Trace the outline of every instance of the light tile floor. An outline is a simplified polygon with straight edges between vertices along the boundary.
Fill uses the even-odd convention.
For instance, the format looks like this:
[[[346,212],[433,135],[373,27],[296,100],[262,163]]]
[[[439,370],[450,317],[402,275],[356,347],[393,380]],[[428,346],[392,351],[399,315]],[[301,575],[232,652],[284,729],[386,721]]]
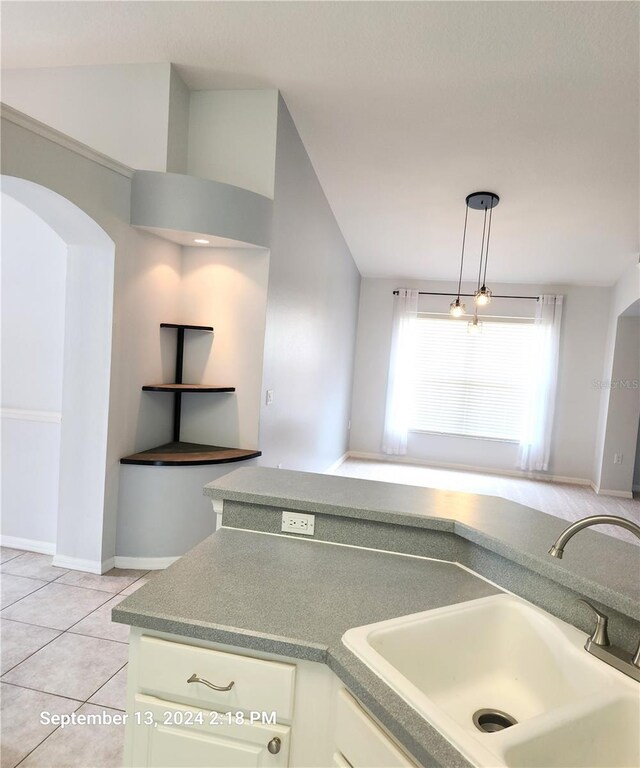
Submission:
[[[63,569],[52,565],[50,556],[0,547],[0,593],[2,598],[0,616],[0,695],[1,717],[0,761],[2,768],[64,768],[68,767],[117,768],[122,767],[124,730],[121,725],[78,725],[61,728],[41,722],[41,711],[55,714],[115,712],[124,711],[129,628],[111,621],[111,609],[148,580],[153,574],[143,571],[115,569],[102,576]]]
[[[387,461],[348,459],[332,474],[350,477],[480,494],[500,496],[571,522],[586,516],[598,514],[608,514],[627,517],[640,525],[640,501],[636,499],[626,499],[597,495],[590,487],[521,478],[495,474],[444,469],[415,464]],[[617,527],[601,526],[595,530],[638,544],[638,539],[631,533]]]

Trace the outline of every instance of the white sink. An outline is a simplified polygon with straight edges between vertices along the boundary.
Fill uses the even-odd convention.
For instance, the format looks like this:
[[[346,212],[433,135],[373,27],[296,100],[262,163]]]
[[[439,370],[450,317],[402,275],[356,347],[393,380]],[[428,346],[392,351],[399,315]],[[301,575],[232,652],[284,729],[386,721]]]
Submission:
[[[505,761],[507,765],[523,768],[604,768],[618,767],[633,768],[640,766],[640,700],[637,694],[603,701],[596,697],[584,703],[583,707],[577,707],[570,719],[554,723],[551,717],[537,724],[527,738],[518,737],[513,731],[513,742],[510,747],[506,731],[503,747]]]
[[[585,634],[516,597],[502,594],[348,630],[342,642],[448,738],[471,762],[481,766],[586,766],[640,766],[639,730],[630,728],[638,698],[638,685],[584,651]],[[517,724],[497,732],[483,733],[474,723],[474,715],[482,709],[507,713]],[[592,750],[585,748],[584,734],[600,734],[601,742],[617,746],[608,753],[613,762],[594,763]],[[635,757],[635,762],[628,763],[627,756]]]

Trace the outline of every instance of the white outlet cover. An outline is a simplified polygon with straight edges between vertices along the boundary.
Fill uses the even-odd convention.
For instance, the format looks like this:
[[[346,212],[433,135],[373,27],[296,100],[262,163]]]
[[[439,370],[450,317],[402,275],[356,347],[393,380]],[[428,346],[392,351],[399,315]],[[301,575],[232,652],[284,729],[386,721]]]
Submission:
[[[282,511],[281,531],[310,536],[314,535],[315,525],[315,516],[311,514],[298,513],[286,511]]]

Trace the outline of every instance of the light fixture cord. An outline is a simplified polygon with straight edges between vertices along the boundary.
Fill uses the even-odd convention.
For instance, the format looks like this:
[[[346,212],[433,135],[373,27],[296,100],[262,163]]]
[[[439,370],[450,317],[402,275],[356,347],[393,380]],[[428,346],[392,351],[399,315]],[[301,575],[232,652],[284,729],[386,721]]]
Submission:
[[[489,244],[491,227],[492,215],[494,197],[492,194],[492,206],[489,212],[489,219],[486,248],[484,264],[484,271],[482,284],[486,287],[486,278],[488,258],[489,248]]]
[[[457,297],[457,301],[459,302],[461,289],[461,285],[463,270],[464,253],[466,237],[468,214],[469,209],[468,204],[465,204],[465,219],[464,223],[463,236],[461,258],[461,262],[459,278]]]
[[[487,213],[487,209],[485,206],[484,211],[484,215],[483,230],[481,248],[481,254],[479,267],[477,288],[478,292],[480,289],[480,281],[482,273],[483,259],[484,248],[486,227]]]

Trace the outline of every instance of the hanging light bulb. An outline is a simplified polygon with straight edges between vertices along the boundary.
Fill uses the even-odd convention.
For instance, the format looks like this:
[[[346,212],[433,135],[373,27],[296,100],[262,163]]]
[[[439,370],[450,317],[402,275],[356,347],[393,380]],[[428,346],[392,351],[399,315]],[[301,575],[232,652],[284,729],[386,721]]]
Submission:
[[[453,317],[458,318],[464,315],[466,310],[465,304],[460,302],[459,296],[450,304],[450,313]]]
[[[474,335],[482,332],[482,322],[478,320],[477,310],[476,310],[472,319],[468,323],[467,328],[467,332]]]
[[[461,284],[463,272],[464,255],[469,206],[467,199],[465,206],[465,216],[463,232],[463,236],[461,254],[461,259],[459,275],[459,279],[456,299],[450,304],[450,313],[454,318],[458,318],[465,314],[466,308],[464,304],[460,302]]]
[[[474,297],[474,301],[477,306],[486,306],[491,302],[492,294],[491,290],[489,289],[483,284],[481,288],[475,292]]]

